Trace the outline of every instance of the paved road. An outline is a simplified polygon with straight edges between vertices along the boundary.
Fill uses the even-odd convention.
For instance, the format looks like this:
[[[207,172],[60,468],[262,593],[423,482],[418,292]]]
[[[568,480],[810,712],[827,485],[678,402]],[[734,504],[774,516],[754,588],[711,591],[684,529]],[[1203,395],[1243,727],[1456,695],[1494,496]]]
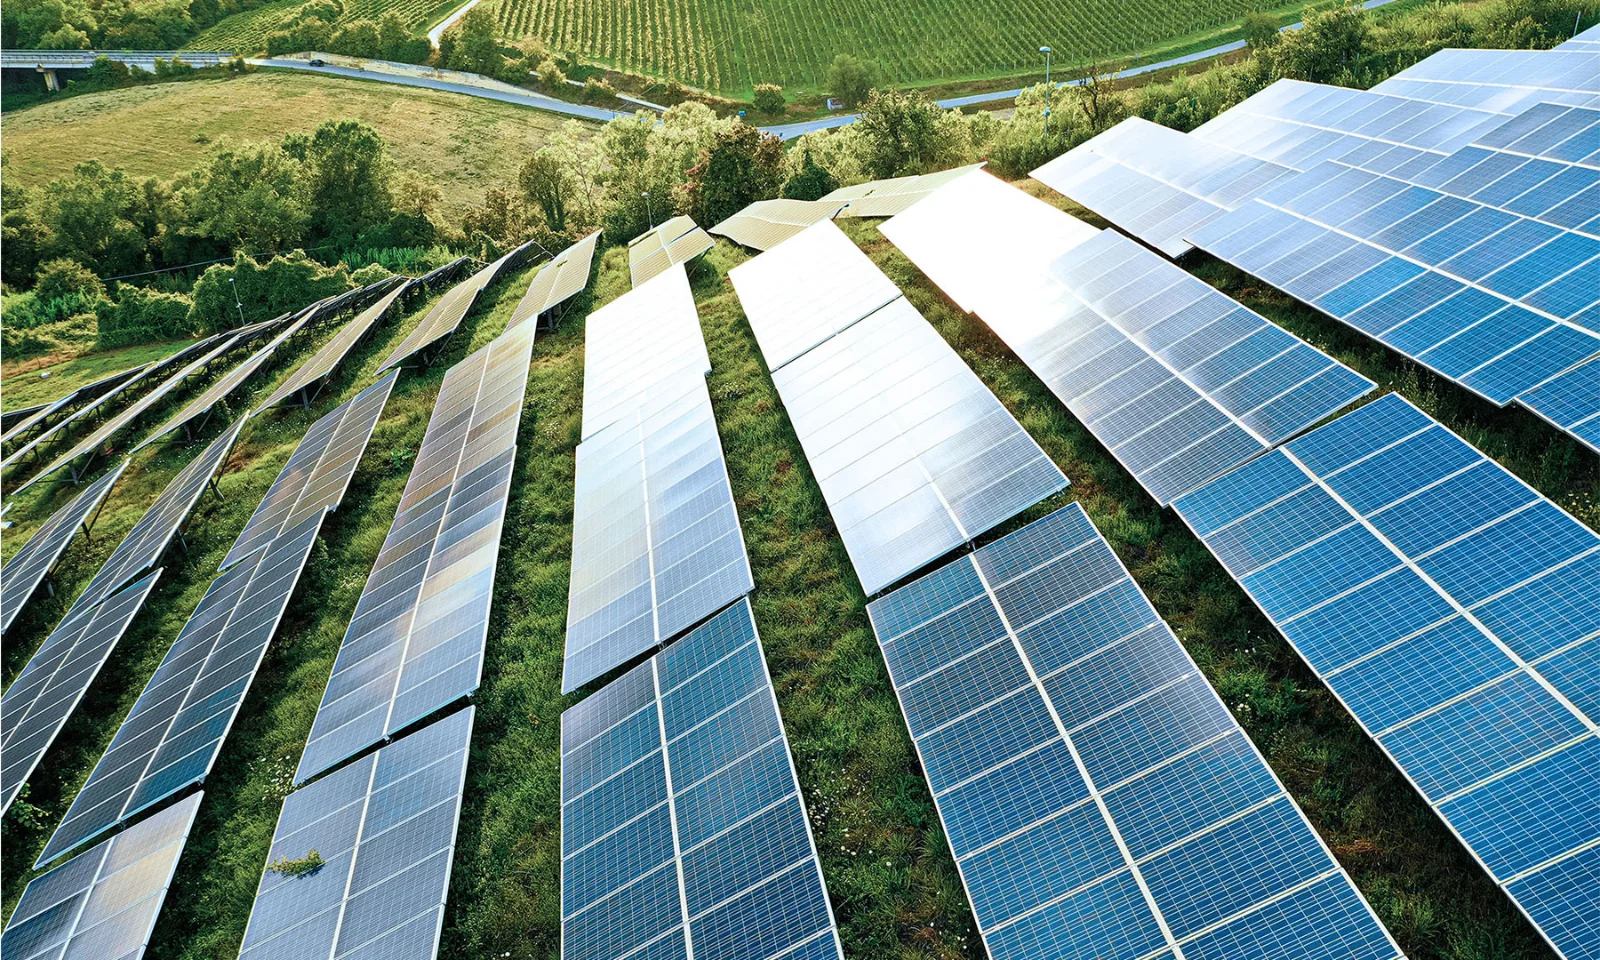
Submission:
[[[464,5],[457,9],[426,34],[433,49],[439,49],[439,40],[443,33],[458,21],[471,9],[482,0],[469,0]]]

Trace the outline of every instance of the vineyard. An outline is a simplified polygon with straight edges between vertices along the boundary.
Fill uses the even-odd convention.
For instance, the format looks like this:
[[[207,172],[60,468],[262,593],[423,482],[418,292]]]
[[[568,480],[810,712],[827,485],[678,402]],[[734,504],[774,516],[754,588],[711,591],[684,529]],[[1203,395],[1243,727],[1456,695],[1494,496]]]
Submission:
[[[280,0],[227,17],[194,37],[185,47],[197,50],[223,50],[253,53],[264,50],[266,34],[286,27],[307,0]],[[336,23],[341,24],[363,19],[377,20],[389,10],[397,11],[420,35],[460,5],[460,0],[340,0],[343,12]]]
[[[555,47],[622,68],[723,92],[745,93],[755,83],[776,82],[792,89],[821,91],[829,62],[841,52],[877,59],[893,84],[1013,74],[1041,67],[1038,46],[1052,44],[1059,62],[1111,59],[1235,23],[1247,11],[1275,5],[1257,0],[1075,0],[1070,4],[1041,4],[1017,0],[905,0],[891,5],[869,0],[832,0],[827,4],[795,0],[491,0],[507,36],[539,35]]]

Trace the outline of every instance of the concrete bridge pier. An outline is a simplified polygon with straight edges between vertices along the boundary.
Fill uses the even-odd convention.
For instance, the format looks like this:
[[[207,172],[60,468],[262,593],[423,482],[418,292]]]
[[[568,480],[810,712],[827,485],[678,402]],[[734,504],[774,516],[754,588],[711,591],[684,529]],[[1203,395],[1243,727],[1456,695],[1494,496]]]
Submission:
[[[47,68],[41,65],[35,69],[44,75],[47,91],[57,91],[62,89],[57,76],[57,71],[53,68]]]

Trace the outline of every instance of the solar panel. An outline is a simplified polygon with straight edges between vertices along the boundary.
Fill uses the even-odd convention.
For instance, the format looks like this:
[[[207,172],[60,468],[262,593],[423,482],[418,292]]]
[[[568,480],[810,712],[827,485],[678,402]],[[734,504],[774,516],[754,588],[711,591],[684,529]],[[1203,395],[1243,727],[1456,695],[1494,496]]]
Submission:
[[[870,595],[1067,486],[1066,478],[999,401],[912,306],[901,297],[775,372],[774,381],[864,588]]]
[[[1577,958],[1600,940],[1600,887],[1592,882],[1600,825],[1600,641],[1600,537],[1399,396],[1391,394],[1276,450],[1178,501],[1177,511],[1500,884],[1560,951]]]
[[[102,395],[139,374],[145,365],[141,365],[112,374],[80,387],[55,401],[19,410],[6,411],[3,415],[5,425],[3,442],[12,443],[28,433],[45,425],[51,418],[73,410],[79,405]]]
[[[474,692],[480,680],[497,559],[535,330],[533,323],[515,327],[452,367],[446,375],[395,518],[344,637],[295,778],[298,783],[363,750],[438,709]]]
[[[563,689],[567,693],[665,642],[750,591],[754,587],[705,378],[694,370],[662,383],[659,392],[627,418],[617,420],[578,446],[572,559]]]
[[[1554,49],[1594,53],[1600,53],[1600,23],[1586,29],[1559,45]]]
[[[900,213],[930,193],[985,165],[980,163],[919,176],[886,179],[840,188],[822,197],[823,201],[848,201],[848,205],[838,212],[838,218],[887,217]]]
[[[470,707],[406,736],[315,783],[293,792],[285,800],[241,947],[241,960],[269,957],[372,958],[391,960],[432,960],[437,953],[463,791],[474,712]],[[305,858],[315,850],[323,865],[302,875],[274,871],[271,864]]]
[[[45,847],[35,867],[41,866],[80,844],[190,786],[202,782],[209,773],[294,590],[320,528],[321,514],[308,518],[248,560],[235,565],[213,581]]]
[[[1543,101],[1581,106],[1600,106],[1600,64],[1591,53],[1551,50],[1444,49],[1379,83],[1373,91],[1437,103],[1467,106],[1513,115]]]
[[[50,407],[53,403],[41,403],[18,409],[0,411],[0,430],[4,435],[3,439],[10,440],[10,435],[14,427],[23,421]]]
[[[562,954],[566,960],[606,960],[623,957],[728,960],[743,958],[841,959],[842,952],[794,769],[749,604],[743,600],[562,715]]]
[[[289,400],[297,400],[308,408],[322,387],[350,352],[366,335],[368,331],[392,309],[396,301],[407,294],[416,282],[408,278],[342,327],[339,332],[309,359],[292,373],[254,413],[258,414]]]
[[[1209,252],[1265,280],[1498,405],[1600,351],[1600,241],[1376,174],[1329,162],[1197,231],[1191,238]],[[1395,212],[1396,205],[1410,208],[1408,216]]]
[[[253,514],[220,566],[224,569],[271,542],[310,515],[333,511],[338,505],[364,453],[399,374],[393,370],[371,386],[318,420],[308,431]]]
[[[1600,358],[1595,358],[1520,395],[1517,402],[1595,451],[1600,453]]]
[[[0,810],[7,809],[69,718],[152,589],[161,572],[159,568],[97,605],[76,606],[52,633],[5,692],[0,708],[6,720],[0,745]]]
[[[713,247],[715,242],[687,216],[677,216],[635,238],[629,245],[629,261],[632,285],[636,288],[673,266],[686,263]]]
[[[582,239],[566,248],[536,274],[507,324],[508,329],[526,320],[537,319],[587,288],[594,253],[602,231],[597,229]]]
[[[441,284],[448,282],[455,277],[471,262],[471,258],[463,256],[432,270],[418,278],[418,282],[434,290]]]
[[[489,264],[448,291],[395,350],[380,368],[379,373],[401,363],[435,345],[455,332],[483,290],[495,282],[502,271],[516,269],[528,261],[534,249],[533,241],[529,241]]]
[[[275,356],[279,347],[303,328],[309,317],[309,313],[303,313],[291,322],[273,339],[236,367],[226,373],[172,417],[145,437],[133,450],[135,452],[182,427],[188,433],[198,430],[215,410],[235,391],[241,387]],[[200,420],[200,426],[193,425],[196,420]]]
[[[822,221],[796,235],[787,242],[728,271],[769,369],[775,372],[795,358],[901,295],[897,287],[830,221]]]
[[[811,201],[779,198],[754,202],[709,229],[711,233],[724,236],[744,246],[759,250],[769,249],[820,221],[832,218],[844,205],[843,201]]]
[[[89,850],[52,871],[30,881],[5,930],[0,946],[8,960],[23,960],[94,957],[139,960],[144,953],[203,796],[199,793]]]
[[[1076,502],[869,605],[868,611],[990,958],[1049,957],[1066,960],[1181,956],[1190,958],[1305,957],[1388,960],[1402,954],[1281,783]]]
[[[592,313],[586,321],[582,435],[585,439],[621,417],[629,416],[663,382],[686,370],[703,376],[710,372],[710,361],[686,272],[680,267],[668,270]]]
[[[87,530],[112,486],[128,466],[125,460],[114,469],[86,486],[84,490],[51,516],[0,570],[0,609],[0,632],[8,630],[34,593],[50,573],[80,529]]]
[[[1097,231],[999,181],[975,175],[957,182],[883,225],[883,232],[962,307],[976,312],[1161,504],[1301,431],[1374,389],[1374,384],[1277,327],[1156,254],[1113,231]]]
[[[1190,231],[1216,218],[1294,171],[1138,118],[1134,116],[1032,171],[1030,176],[1174,258],[1193,249],[1186,237]]]

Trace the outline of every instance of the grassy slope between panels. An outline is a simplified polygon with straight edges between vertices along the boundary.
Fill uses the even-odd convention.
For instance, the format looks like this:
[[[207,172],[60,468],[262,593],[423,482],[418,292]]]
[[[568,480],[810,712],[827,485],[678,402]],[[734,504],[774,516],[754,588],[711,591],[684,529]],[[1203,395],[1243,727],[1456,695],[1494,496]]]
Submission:
[[[698,268],[694,287],[713,363],[710,386],[757,586],[752,599],[848,955],[856,958],[973,957],[983,951],[865,614],[865,600],[725,274],[746,256],[722,241]],[[980,322],[961,314],[867,223],[847,227],[1072,478],[1072,488],[1013,521],[1006,530],[1080,499],[1412,957],[1493,960],[1545,956],[1531,929],[1175,516],[1160,509]],[[576,698],[559,695],[571,536],[574,453],[581,425],[583,316],[629,289],[624,253],[613,248],[562,328],[536,344],[513,479],[441,957],[554,958],[559,955],[559,715]],[[153,943],[155,958],[235,957],[279,807],[343,631],[394,511],[445,365],[499,331],[525,284],[525,274],[492,290],[443,362],[402,380],[341,511],[334,515],[219,763]],[[208,574],[304,428],[273,441],[278,427],[251,428],[223,483],[230,502],[208,501],[198,514],[189,560],[166,582],[46,764],[53,766],[29,799],[42,808],[37,826],[6,820],[6,900],[13,903],[33,855],[205,586]],[[1495,411],[1218,265],[1201,263],[1200,274],[1388,387],[1398,389],[1592,525],[1600,464],[1521,411]],[[353,394],[417,315],[411,314],[353,362],[338,398]],[[8,650],[7,676],[21,666]]]

